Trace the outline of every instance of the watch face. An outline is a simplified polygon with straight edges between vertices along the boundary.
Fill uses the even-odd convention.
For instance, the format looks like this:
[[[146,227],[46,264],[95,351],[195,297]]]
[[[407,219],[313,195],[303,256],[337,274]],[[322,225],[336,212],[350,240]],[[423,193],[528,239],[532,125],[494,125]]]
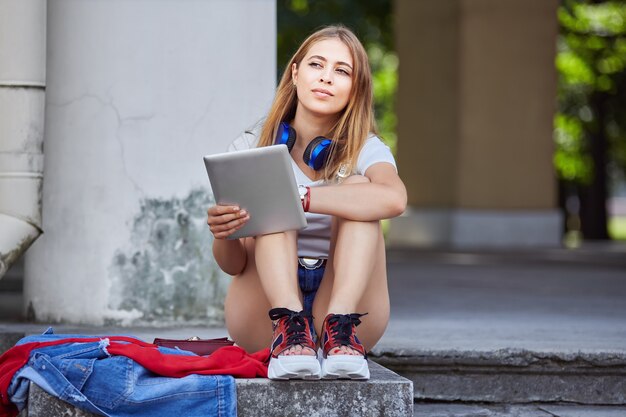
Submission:
[[[298,188],[299,194],[301,201],[306,195],[308,190],[307,189],[305,186],[299,186]]]

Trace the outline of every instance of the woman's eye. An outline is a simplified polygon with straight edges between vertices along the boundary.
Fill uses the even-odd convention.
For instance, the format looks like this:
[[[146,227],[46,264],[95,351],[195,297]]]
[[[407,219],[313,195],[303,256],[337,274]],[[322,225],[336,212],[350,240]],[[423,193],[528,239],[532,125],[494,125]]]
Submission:
[[[323,66],[320,63],[316,62],[311,62],[310,61],[309,66],[316,68],[320,68]]]
[[[344,75],[348,75],[349,77],[350,73],[348,71],[342,68],[338,68],[337,71],[338,72]]]

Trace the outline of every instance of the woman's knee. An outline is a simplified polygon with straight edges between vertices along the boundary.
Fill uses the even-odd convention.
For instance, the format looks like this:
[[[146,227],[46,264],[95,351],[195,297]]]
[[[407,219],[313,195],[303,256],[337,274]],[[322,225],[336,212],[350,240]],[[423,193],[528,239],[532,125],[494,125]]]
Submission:
[[[296,231],[290,230],[286,230],[288,231],[283,231],[279,232],[263,234],[251,237],[254,242],[257,242],[261,240],[290,240],[296,239],[297,235]]]

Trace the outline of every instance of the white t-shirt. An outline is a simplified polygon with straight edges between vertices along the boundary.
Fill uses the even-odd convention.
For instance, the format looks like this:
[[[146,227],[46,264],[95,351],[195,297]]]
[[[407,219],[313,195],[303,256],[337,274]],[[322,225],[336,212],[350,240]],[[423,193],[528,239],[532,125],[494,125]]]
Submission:
[[[299,231],[297,244],[299,257],[322,258],[328,258],[331,233],[331,216],[317,213],[305,213],[307,221],[307,227]],[[386,162],[392,164],[397,171],[395,160],[389,148],[376,136],[372,134],[366,140],[359,154],[353,174],[364,175],[368,168],[377,162]],[[246,130],[229,145],[228,151],[244,150],[256,147],[262,126],[261,121],[250,129]],[[292,158],[292,166],[297,184],[312,187],[323,185],[324,180],[313,181],[305,175]]]

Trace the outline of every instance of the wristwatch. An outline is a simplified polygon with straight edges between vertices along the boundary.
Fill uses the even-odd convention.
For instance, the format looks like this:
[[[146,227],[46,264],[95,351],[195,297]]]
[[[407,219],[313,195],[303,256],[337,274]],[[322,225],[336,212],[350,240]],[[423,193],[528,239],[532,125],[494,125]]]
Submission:
[[[310,202],[310,187],[302,185],[298,185],[298,190],[303,209],[307,213],[309,208]]]

